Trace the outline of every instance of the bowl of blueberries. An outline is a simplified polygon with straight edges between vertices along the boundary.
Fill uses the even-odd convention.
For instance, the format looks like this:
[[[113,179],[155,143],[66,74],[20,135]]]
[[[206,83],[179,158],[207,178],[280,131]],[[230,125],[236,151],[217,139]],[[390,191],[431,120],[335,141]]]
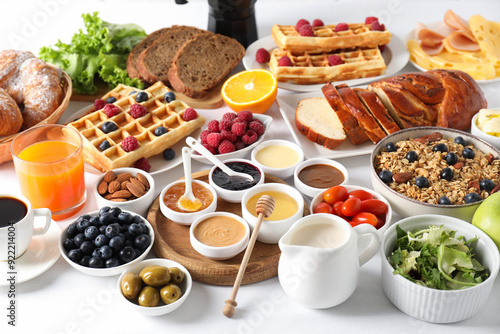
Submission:
[[[104,206],[99,210],[80,216],[63,231],[59,240],[59,247],[61,255],[72,267],[86,274],[96,276],[111,276],[120,274],[131,265],[144,259],[152,248],[154,237],[154,232],[152,227],[146,219],[136,213],[120,209],[119,207]]]

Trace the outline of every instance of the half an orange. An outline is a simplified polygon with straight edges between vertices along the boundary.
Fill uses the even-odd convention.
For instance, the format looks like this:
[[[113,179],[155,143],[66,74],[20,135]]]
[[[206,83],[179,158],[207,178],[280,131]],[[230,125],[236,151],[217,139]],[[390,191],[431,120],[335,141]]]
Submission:
[[[233,111],[238,112],[245,110],[261,114],[268,110],[275,101],[277,94],[277,81],[274,75],[269,71],[262,69],[254,69],[240,72],[230,77],[223,85],[221,91],[222,97],[226,103]]]

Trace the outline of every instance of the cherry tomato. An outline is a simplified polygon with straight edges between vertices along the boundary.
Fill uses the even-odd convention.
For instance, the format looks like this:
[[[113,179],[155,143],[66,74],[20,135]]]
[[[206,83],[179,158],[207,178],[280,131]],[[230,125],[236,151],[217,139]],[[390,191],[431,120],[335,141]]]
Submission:
[[[374,199],[372,199],[362,200],[360,212],[361,211],[369,212],[377,216],[380,215],[387,213],[388,207],[386,203],[380,200]]]
[[[337,202],[339,201],[343,201],[348,198],[348,192],[346,188],[342,186],[333,186],[326,190],[324,194],[324,201],[332,205]]]
[[[333,209],[333,214],[337,215],[338,216],[347,220],[348,220],[344,214],[342,214],[341,208],[344,202],[343,201],[339,201],[335,203],[334,202]]]
[[[380,229],[385,223],[385,219],[381,217],[377,216],[377,223],[376,227],[375,225],[376,229]]]
[[[373,226],[377,226],[378,219],[376,218],[378,217],[373,214],[368,212],[358,212],[351,220],[352,222],[367,223],[372,225]]]
[[[344,201],[344,202],[341,208],[341,210],[342,214],[346,216],[351,217],[357,214],[360,210],[361,205],[361,201],[359,198],[355,197],[351,197]]]
[[[370,193],[364,190],[360,189],[356,190],[354,190],[350,192],[349,192],[348,196],[351,197],[355,197],[361,199],[359,200],[365,201],[363,200],[373,199],[373,195]]]
[[[321,202],[316,205],[317,206],[313,209],[313,213],[328,213],[333,214],[334,212],[332,206],[325,202]]]

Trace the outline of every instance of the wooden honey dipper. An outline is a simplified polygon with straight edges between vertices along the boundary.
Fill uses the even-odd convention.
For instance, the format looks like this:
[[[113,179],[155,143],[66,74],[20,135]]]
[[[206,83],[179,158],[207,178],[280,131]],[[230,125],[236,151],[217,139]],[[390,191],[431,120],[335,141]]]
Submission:
[[[274,198],[268,195],[262,195],[256,203],[256,212],[258,215],[257,221],[253,230],[247,247],[242,260],[230,297],[225,300],[225,305],[223,309],[223,314],[227,317],[233,317],[237,303],[235,300],[237,293],[242,281],[243,277],[245,271],[259,232],[260,227],[264,218],[266,218],[270,216],[274,210],[275,204]]]

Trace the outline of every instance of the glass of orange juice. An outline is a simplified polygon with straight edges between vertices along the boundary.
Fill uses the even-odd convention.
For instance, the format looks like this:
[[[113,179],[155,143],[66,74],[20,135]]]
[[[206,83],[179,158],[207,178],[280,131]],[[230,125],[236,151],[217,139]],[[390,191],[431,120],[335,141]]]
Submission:
[[[11,150],[15,167],[23,195],[28,198],[34,208],[50,208],[54,220],[60,220],[76,214],[84,205],[86,198],[86,193],[84,177],[83,142],[81,135],[75,130],[67,126],[55,124],[36,126],[24,131],[13,139],[11,146]]]

